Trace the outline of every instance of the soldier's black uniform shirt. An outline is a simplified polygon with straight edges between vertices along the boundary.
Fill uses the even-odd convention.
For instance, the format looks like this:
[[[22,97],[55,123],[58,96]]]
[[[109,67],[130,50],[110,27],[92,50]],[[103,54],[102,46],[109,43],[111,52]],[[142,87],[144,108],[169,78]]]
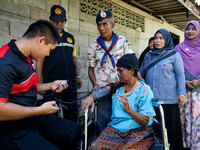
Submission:
[[[76,70],[75,64],[73,58],[73,52],[75,48],[75,42],[74,37],[70,34],[64,31],[62,37],[60,37],[59,42],[54,50],[50,52],[50,55],[44,59],[43,74],[43,81],[44,83],[49,82],[51,82],[55,80],[75,80],[76,76],[75,72]]]
[[[77,118],[77,101],[76,103],[77,97],[77,93],[76,72],[76,67],[73,59],[76,55],[75,41],[73,35],[64,31],[63,32],[63,33],[59,40],[59,42],[54,50],[50,52],[50,55],[44,59],[43,68],[43,83],[46,83],[51,82],[55,80],[67,80],[68,82],[69,87],[61,92],[53,95],[51,90],[45,92],[44,96],[44,100],[46,101],[54,99],[54,97],[62,99],[63,101],[70,102],[70,104],[66,105],[66,104],[64,105],[68,107],[68,109],[63,109],[64,118],[66,118],[75,122],[76,122]]]

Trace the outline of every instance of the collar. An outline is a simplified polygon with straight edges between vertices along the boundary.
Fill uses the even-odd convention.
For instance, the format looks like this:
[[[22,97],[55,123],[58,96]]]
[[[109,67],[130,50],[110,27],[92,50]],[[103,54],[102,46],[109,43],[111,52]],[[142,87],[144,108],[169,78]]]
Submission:
[[[26,60],[29,58],[25,56],[18,48],[15,43],[16,40],[12,39],[8,44],[8,45],[13,52],[21,58]]]
[[[62,33],[59,33],[60,37],[64,36],[63,35],[63,31]]]

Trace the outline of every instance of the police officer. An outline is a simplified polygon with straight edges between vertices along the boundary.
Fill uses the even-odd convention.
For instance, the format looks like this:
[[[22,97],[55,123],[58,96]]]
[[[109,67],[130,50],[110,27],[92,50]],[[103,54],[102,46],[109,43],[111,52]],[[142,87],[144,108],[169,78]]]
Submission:
[[[49,18],[50,20],[57,29],[59,33],[60,37],[59,43],[56,47],[55,50],[50,53],[49,57],[46,57],[42,60],[37,63],[36,64],[36,71],[38,75],[39,81],[40,82],[42,82],[42,74],[43,76],[43,81],[44,83],[54,81],[52,80],[59,79],[63,79],[68,81],[69,88],[65,90],[60,94],[56,94],[52,95],[52,90],[45,92],[44,97],[45,100],[50,100],[55,98],[53,97],[60,98],[64,101],[69,103],[65,105],[68,109],[63,109],[64,113],[64,118],[66,118],[75,122],[77,121],[77,89],[81,88],[82,84],[78,70],[77,66],[76,55],[76,51],[75,40],[73,36],[69,33],[64,31],[64,26],[67,22],[66,15],[66,10],[62,7],[58,5],[53,5],[51,8],[51,14]]]

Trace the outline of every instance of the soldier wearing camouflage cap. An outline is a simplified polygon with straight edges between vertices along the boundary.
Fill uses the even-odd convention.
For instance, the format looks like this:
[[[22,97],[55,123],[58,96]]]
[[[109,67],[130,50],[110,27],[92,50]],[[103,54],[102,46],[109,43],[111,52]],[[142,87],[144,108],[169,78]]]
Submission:
[[[88,62],[89,60],[89,76],[91,81],[93,85],[93,90],[94,90],[112,82],[116,82],[118,80],[117,77],[116,67],[115,65],[118,59],[123,55],[127,53],[133,53],[129,42],[126,38],[122,36],[118,36],[117,34],[112,31],[114,29],[115,25],[113,18],[112,12],[108,10],[104,11],[99,11],[99,12],[96,17],[96,21],[98,32],[99,30],[100,36],[94,42],[90,44],[88,51],[89,57]],[[95,68],[96,68],[97,72],[97,74],[93,73]]]
[[[96,19],[97,28],[100,34],[100,36],[92,43],[90,45],[88,49],[88,53],[89,59],[88,58],[89,65],[88,72],[91,83],[92,81],[93,87],[92,91],[93,90],[99,89],[107,84],[112,83],[118,81],[117,72],[116,66],[117,60],[125,54],[129,53],[133,53],[129,42],[125,37],[117,35],[117,34],[112,31],[114,29],[115,25],[114,21],[113,20],[113,16],[111,11],[107,10],[103,11],[103,10],[97,14]],[[110,115],[106,118],[104,114],[105,106],[106,106],[110,105],[105,104],[102,100],[102,104],[98,104],[98,115],[99,113],[98,119],[102,122],[104,122],[103,126],[105,127],[108,124],[106,124],[110,119]],[[104,116],[105,117],[100,117],[100,116]]]

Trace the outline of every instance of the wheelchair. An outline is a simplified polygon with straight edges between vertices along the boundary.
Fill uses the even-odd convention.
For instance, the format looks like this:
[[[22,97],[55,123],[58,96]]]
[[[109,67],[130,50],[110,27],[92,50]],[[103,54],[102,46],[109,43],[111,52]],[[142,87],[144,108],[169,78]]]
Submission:
[[[94,121],[91,121],[91,119],[88,123],[88,110],[85,114],[84,133],[84,140],[82,145],[83,145],[81,149],[83,150],[87,150],[87,148],[98,136],[103,130],[106,126],[107,124],[110,120],[112,111],[111,106],[111,101],[109,101],[108,97],[101,99],[98,103],[97,100],[95,104],[94,115]],[[169,145],[168,141],[167,130],[165,126],[164,112],[161,103],[158,103],[159,108],[161,116],[161,123],[158,122],[154,117],[152,126],[155,134],[155,136],[154,134],[155,139],[154,143],[150,149],[151,150],[169,150]],[[103,110],[104,112],[101,111]],[[106,117],[105,115],[106,113]]]

